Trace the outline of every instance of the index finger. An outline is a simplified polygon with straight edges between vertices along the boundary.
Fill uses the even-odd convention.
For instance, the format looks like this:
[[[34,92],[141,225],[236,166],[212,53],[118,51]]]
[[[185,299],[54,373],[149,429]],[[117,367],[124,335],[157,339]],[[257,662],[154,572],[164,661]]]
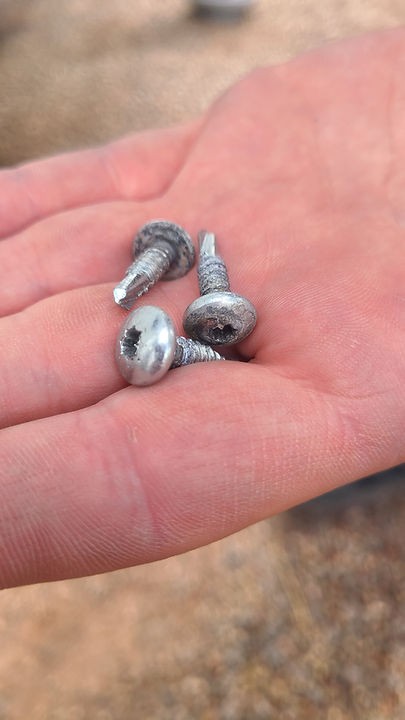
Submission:
[[[141,132],[97,148],[69,153],[25,164],[15,168],[5,169],[0,172],[0,239],[13,234],[39,219],[64,210],[88,204],[117,199],[147,200],[160,196],[170,185],[184,162],[191,144],[198,131],[199,120],[181,126],[167,129]]]

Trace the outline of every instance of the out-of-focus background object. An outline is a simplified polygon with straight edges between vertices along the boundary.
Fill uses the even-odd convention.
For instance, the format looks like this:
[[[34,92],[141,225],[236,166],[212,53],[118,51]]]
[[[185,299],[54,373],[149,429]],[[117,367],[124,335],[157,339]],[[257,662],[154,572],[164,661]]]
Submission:
[[[0,0],[0,165],[64,149],[101,142],[120,134],[147,127],[158,127],[184,120],[204,109],[223,90],[256,65],[281,62],[303,51],[333,39],[375,29],[393,27],[405,22],[405,3],[400,0],[259,0],[243,22],[226,24],[199,20],[192,11],[193,0],[115,0],[109,3],[85,0]]]
[[[5,591],[0,597],[0,720],[230,720],[403,720],[405,713],[404,592],[403,571],[405,512],[403,490],[404,469],[400,469],[326,496],[209,547],[152,565],[94,578]],[[112,3],[81,0],[0,0],[0,162],[5,164],[56,151],[100,142],[125,132],[185,120],[205,107],[217,94],[256,64],[279,62],[326,41],[370,30],[397,26],[405,22],[405,4],[399,0],[261,0],[242,23],[221,24],[198,21],[186,0],[116,0]]]
[[[247,12],[251,10],[255,0],[190,0],[193,2],[195,11],[200,15],[204,16],[208,16],[212,19],[226,20],[241,19],[245,17]]]

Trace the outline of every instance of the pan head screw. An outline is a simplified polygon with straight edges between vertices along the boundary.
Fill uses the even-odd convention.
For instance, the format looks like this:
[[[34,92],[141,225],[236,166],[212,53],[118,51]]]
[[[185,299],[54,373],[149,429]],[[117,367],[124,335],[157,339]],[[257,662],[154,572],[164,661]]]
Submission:
[[[232,292],[214,292],[198,298],[186,309],[183,321],[184,331],[192,338],[211,345],[230,345],[240,342],[250,334],[256,325],[256,312],[252,304],[247,299]]]
[[[250,301],[245,298],[230,291],[228,276],[224,261],[216,254],[215,243],[215,237],[213,233],[201,232],[199,236],[200,244],[200,256],[198,272],[201,296],[188,306],[183,317],[183,324],[185,332],[192,338],[210,345],[230,345],[240,342],[250,334],[256,325],[257,317],[256,310]]]
[[[167,244],[171,250],[171,261],[169,266],[163,277],[166,280],[170,280],[180,278],[189,272],[195,263],[195,249],[190,235],[180,226],[172,222],[161,220],[155,220],[147,223],[140,229],[133,240],[132,249],[132,253],[134,260],[139,257],[147,250],[154,247],[158,243]]]
[[[131,384],[139,386],[145,386],[153,384],[158,381],[172,368],[199,362],[206,362],[224,359],[213,349],[192,340],[176,336],[174,325],[171,319],[161,308],[153,306],[143,306],[131,312],[122,327],[117,340],[116,351],[116,359],[121,375]]]
[[[115,302],[125,309],[130,309],[136,299],[146,292],[161,278],[169,280],[178,278],[184,275],[193,267],[195,260],[195,250],[190,236],[184,229],[172,222],[161,220],[154,220],[144,225],[138,232],[133,241],[132,250],[134,261],[127,270],[125,277],[114,289],[113,294]]]

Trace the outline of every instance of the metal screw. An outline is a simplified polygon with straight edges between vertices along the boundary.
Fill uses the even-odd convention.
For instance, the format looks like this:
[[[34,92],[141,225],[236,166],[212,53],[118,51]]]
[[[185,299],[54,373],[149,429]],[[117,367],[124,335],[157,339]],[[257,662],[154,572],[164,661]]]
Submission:
[[[113,293],[114,301],[123,308],[130,309],[136,299],[145,293],[161,278],[169,280],[181,277],[191,269],[195,261],[195,250],[190,236],[184,229],[174,223],[162,220],[154,220],[144,225],[135,236],[132,247],[134,261],[127,270],[124,278],[114,289]]]
[[[239,342],[248,336],[254,328],[257,320],[256,310],[250,301],[245,298],[230,291],[230,286],[227,270],[223,259],[216,254],[216,241],[214,233],[203,231],[199,233],[200,253],[198,275],[201,296],[188,306],[183,317],[183,325],[186,333],[192,338],[211,345],[229,345]]]
[[[124,378],[131,384],[141,386],[151,385],[159,380],[172,368],[199,362],[206,362],[225,359],[216,351],[205,345],[183,337],[176,337],[174,325],[169,316],[160,307],[150,306],[143,306],[133,311],[128,317],[123,325],[117,340],[116,355],[119,370]]]

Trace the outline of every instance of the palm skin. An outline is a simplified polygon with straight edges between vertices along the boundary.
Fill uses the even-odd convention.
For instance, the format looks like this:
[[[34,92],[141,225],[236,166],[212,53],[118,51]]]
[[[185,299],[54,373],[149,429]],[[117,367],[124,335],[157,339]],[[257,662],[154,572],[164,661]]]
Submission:
[[[399,30],[338,44],[280,67],[257,70],[232,88],[200,119],[186,127],[143,134],[100,149],[35,163],[0,175],[0,197],[3,204],[0,251],[0,421],[0,585],[5,586],[101,572],[168,556],[209,542],[337,486],[404,461],[405,391],[405,91],[405,33]],[[112,288],[129,262],[130,238],[143,221],[161,217],[181,223],[193,234],[203,227],[217,232],[219,250],[227,262],[233,290],[251,299],[258,311],[258,328],[239,348],[243,361],[197,365],[173,371],[158,385],[143,389],[124,386],[113,359],[115,338],[126,314],[112,302]],[[142,302],[163,306],[181,327],[182,310],[198,295],[195,272],[173,283],[159,283]]]

